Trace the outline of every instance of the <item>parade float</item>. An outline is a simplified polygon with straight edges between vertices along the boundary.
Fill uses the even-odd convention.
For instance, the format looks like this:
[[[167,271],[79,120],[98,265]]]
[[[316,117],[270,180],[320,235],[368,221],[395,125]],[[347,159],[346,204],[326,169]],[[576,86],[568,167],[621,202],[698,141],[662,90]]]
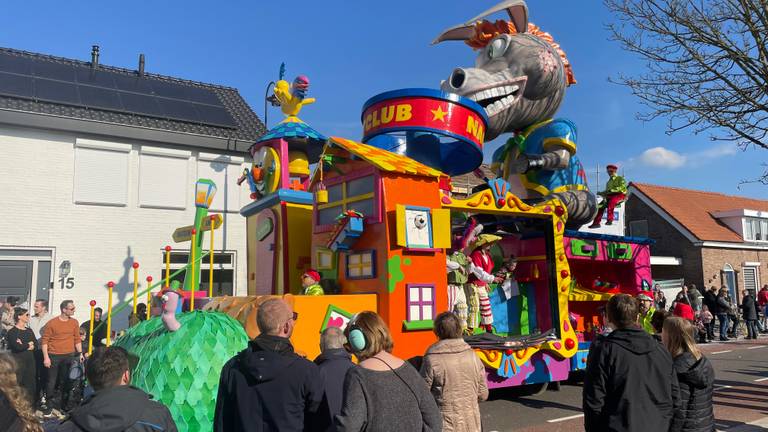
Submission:
[[[649,243],[647,239],[590,234],[577,230],[595,216],[596,200],[587,188],[584,170],[577,156],[577,135],[574,123],[555,117],[567,88],[576,81],[564,52],[550,35],[529,22],[525,1],[506,1],[463,24],[444,31],[435,41],[461,40],[477,51],[476,67],[455,69],[439,89],[401,89],[378,94],[364,103],[361,116],[363,135],[360,141],[321,134],[299,118],[301,108],[316,101],[306,97],[310,79],[301,75],[291,83],[279,80],[273,96],[286,118],[250,147],[253,165],[244,171],[237,184],[248,183],[253,201],[239,211],[247,222],[247,297],[215,297],[199,290],[199,261],[210,258],[214,248],[204,251],[204,232],[217,228],[216,217],[205,213],[216,186],[202,178],[198,183],[196,223],[173,236],[191,243],[192,252],[178,291],[181,331],[174,331],[155,317],[131,329],[116,342],[138,356],[137,384],[170,406],[175,419],[206,429],[210,424],[216,373],[226,359],[259,333],[254,320],[261,302],[276,295],[285,298],[299,315],[292,338],[296,351],[312,359],[318,355],[320,333],[329,326],[345,327],[356,312],[373,309],[387,322],[395,342],[394,354],[406,358],[420,356],[436,340],[431,321],[439,313],[450,309],[467,318],[466,339],[486,367],[489,388],[556,382],[585,367],[587,348],[604,324],[599,309],[615,293],[635,294],[651,287]],[[482,163],[485,142],[504,134],[511,136],[493,155],[493,167],[497,175],[475,193],[463,198],[452,195],[451,177],[475,171]],[[319,275],[323,295],[303,295],[306,274]],[[157,307],[162,289],[169,290],[167,278],[147,288]],[[483,17],[504,10],[510,20],[486,21]],[[206,406],[193,414],[194,406]]]

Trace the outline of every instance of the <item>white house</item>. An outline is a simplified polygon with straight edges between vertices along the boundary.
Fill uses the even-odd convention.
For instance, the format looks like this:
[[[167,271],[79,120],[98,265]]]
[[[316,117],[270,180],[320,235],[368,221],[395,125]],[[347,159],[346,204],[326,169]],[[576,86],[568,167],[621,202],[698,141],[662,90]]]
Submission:
[[[214,291],[218,294],[246,294],[246,221],[237,212],[249,201],[247,187],[239,188],[236,183],[244,165],[246,150],[264,131],[264,126],[236,89],[144,73],[142,61],[138,71],[99,65],[96,46],[90,63],[0,48],[0,187],[5,228],[0,231],[0,299],[13,294],[27,301],[39,298],[48,299],[55,314],[62,299],[74,299],[78,321],[87,319],[90,299],[106,310],[108,281],[115,281],[114,305],[131,302],[133,286],[133,263],[138,261],[140,288],[150,274],[156,282],[164,275],[164,246],[172,246],[172,269],[186,265],[189,243],[174,243],[170,236],[176,228],[194,223],[194,185],[197,178],[211,178],[219,188],[209,211],[222,214],[224,223],[215,233]],[[125,327],[127,311],[115,317],[115,328]],[[202,265],[204,288],[208,287],[208,260]],[[209,249],[207,233],[204,250]]]

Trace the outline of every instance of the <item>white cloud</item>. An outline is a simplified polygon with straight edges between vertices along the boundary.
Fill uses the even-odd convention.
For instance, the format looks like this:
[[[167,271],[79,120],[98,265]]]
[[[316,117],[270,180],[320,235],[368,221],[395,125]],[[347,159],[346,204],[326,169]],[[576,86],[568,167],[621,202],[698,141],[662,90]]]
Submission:
[[[687,162],[687,157],[681,154],[663,147],[655,147],[646,150],[640,155],[639,160],[642,164],[653,167],[672,169],[682,167]]]
[[[628,162],[632,165],[636,163],[650,167],[669,169],[676,169],[685,166],[698,166],[717,159],[735,155],[739,151],[736,145],[732,143],[724,143],[712,147],[697,151],[681,153],[660,146],[647,149],[638,158],[630,158]]]

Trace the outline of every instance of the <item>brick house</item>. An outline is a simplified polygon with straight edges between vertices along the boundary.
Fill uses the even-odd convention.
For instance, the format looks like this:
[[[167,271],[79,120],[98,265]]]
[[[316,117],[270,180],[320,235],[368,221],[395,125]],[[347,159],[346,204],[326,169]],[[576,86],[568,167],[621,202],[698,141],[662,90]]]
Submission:
[[[657,242],[651,246],[651,263],[654,280],[684,279],[686,283],[695,283],[698,287],[727,285],[733,298],[741,298],[735,295],[745,289],[753,292],[761,286],[762,265],[768,264],[768,201],[708,192],[631,182],[626,203],[626,231],[632,236],[650,237]],[[768,284],[768,272],[764,282]]]

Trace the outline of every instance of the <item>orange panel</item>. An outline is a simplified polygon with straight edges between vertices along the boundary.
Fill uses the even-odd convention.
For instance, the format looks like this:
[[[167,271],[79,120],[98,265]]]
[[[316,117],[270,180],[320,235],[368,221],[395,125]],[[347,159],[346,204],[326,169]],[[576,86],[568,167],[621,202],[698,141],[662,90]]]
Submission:
[[[335,295],[313,296],[295,295],[294,300],[294,309],[299,315],[291,340],[297,353],[303,355],[312,361],[320,352],[319,344],[321,328],[330,304],[352,314],[367,310],[376,311],[377,295]]]

